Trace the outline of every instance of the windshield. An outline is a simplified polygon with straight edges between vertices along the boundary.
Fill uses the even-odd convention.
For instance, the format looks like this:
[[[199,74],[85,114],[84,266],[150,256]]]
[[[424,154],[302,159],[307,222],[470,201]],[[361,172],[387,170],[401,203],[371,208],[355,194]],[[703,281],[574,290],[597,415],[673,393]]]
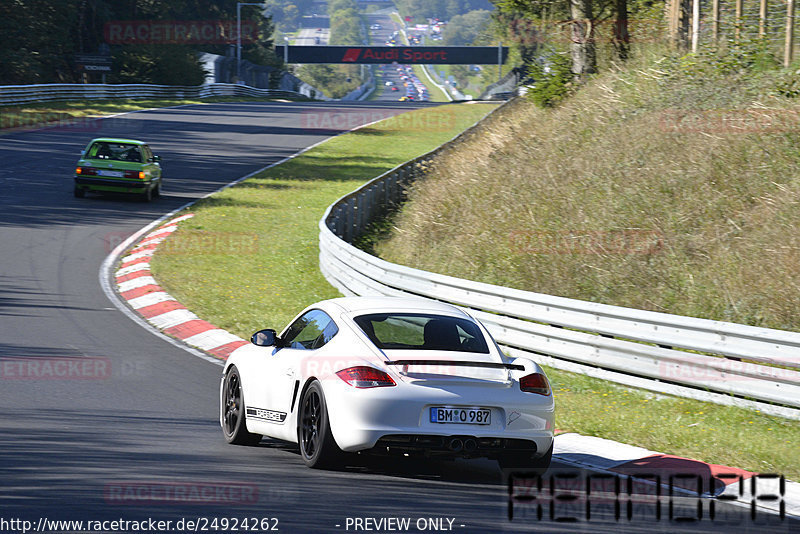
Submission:
[[[358,325],[379,349],[399,349],[471,352],[488,354],[489,350],[485,339],[476,323],[468,319],[437,315],[406,313],[384,313],[358,316],[354,320]]]
[[[97,142],[92,145],[87,153],[87,157],[93,159],[109,160],[133,162],[142,163],[142,158],[139,146],[131,144],[110,142]]]

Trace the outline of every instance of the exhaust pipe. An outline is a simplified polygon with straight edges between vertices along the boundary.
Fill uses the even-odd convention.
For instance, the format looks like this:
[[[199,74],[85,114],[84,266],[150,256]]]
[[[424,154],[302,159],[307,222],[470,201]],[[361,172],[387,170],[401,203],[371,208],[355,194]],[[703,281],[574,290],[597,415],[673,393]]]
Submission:
[[[449,445],[449,449],[454,452],[459,452],[461,451],[463,447],[463,443],[461,439],[455,438],[450,441]]]
[[[477,442],[473,439],[466,439],[464,442],[464,448],[465,452],[473,452],[477,447]]]

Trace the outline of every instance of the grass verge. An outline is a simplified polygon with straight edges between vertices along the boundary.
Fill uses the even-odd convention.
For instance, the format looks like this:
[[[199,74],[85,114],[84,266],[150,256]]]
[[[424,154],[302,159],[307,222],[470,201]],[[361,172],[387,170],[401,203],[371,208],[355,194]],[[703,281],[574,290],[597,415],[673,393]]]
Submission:
[[[333,139],[279,166],[266,170],[236,186],[200,201],[190,209],[195,215],[169,241],[169,246],[155,256],[151,266],[158,280],[170,293],[204,319],[247,339],[254,330],[268,327],[281,328],[302,308],[318,300],[340,296],[325,280],[318,270],[318,223],[326,208],[338,198],[397,165],[433,149],[473,124],[493,108],[493,104],[459,104],[409,112]]]
[[[84,118],[93,118],[125,112],[182,105],[222,102],[265,101],[279,100],[274,98],[238,97],[228,97],[220,96],[201,99],[154,99],[150,100],[124,99],[83,100],[34,103],[11,106],[0,106],[0,132],[20,128],[34,128],[56,123],[57,124],[71,125]]]
[[[572,432],[601,437],[635,445],[655,451],[763,473],[779,473],[792,480],[800,480],[800,452],[796,446],[800,441],[800,426],[797,422],[749,410],[663,395],[632,388],[628,388],[587,376],[575,374],[546,367],[556,401],[556,428],[562,432]]]
[[[416,75],[428,89],[429,99],[434,102],[446,102],[450,101],[442,90],[436,85],[432,83],[425,71],[424,65],[414,65],[413,69]]]
[[[800,75],[770,71],[714,75],[715,65],[692,65],[663,58],[660,62],[642,62],[622,70],[610,70],[555,109],[541,109],[526,101],[515,102],[477,136],[434,162],[425,179],[417,182],[399,216],[394,221],[395,233],[376,249],[388,261],[463,278],[542,293],[633,308],[795,331],[800,330],[800,201],[800,102],[780,94],[790,82],[800,84]]]

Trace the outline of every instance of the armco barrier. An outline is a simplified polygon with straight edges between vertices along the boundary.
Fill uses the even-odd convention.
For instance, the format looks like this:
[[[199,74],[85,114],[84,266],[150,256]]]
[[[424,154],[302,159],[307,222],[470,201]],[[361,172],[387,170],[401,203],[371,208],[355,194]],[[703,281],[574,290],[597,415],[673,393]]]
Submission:
[[[800,337],[798,333],[626,308],[545,295],[440,275],[386,262],[349,244],[391,206],[402,202],[407,187],[422,170],[425,162],[464,136],[472,135],[474,126],[455,139],[430,153],[403,164],[371,181],[331,205],[320,222],[320,268],[330,282],[346,295],[416,295],[452,303],[465,308],[486,325],[506,351],[515,355],[526,355],[553,366],[594,375],[630,385],[714,402],[758,408],[763,412],[800,420]]]
[[[293,98],[305,97],[298,92],[268,89],[261,89],[239,84],[214,83],[195,86],[175,86],[140,84],[50,84],[28,85],[0,86],[0,105],[12,105],[39,102],[65,100],[123,98],[205,98],[215,96],[249,96],[256,97]]]

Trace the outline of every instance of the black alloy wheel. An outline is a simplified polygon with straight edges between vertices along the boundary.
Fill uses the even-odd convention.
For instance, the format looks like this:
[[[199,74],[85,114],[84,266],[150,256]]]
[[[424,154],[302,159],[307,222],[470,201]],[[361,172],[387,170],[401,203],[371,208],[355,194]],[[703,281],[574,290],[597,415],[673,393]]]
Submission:
[[[261,435],[248,432],[246,426],[246,420],[244,400],[240,376],[236,367],[232,366],[226,376],[221,396],[222,418],[223,431],[225,438],[228,443],[239,445],[255,445],[262,439]]]

